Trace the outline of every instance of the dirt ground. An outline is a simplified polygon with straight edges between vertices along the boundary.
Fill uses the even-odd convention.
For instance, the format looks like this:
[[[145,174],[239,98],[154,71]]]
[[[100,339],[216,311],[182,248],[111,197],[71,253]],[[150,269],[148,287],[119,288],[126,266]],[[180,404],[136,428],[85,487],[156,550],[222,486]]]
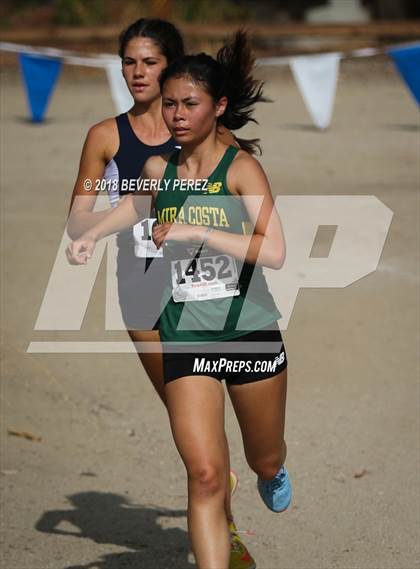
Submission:
[[[274,103],[258,108],[259,126],[248,130],[262,137],[264,153],[262,158],[276,195],[374,195],[395,213],[377,270],[346,288],[307,288],[300,291],[284,338],[290,364],[287,419],[288,465],[294,484],[294,500],[289,512],[275,516],[264,507],[256,491],[255,478],[244,460],[239,430],[229,402],[226,417],[232,464],[242,482],[233,504],[239,528],[255,532],[244,538],[260,569],[413,569],[419,566],[419,467],[418,356],[419,334],[418,272],[419,262],[419,114],[413,99],[386,57],[342,62],[332,126],[326,133],[314,131],[289,69],[271,67],[260,70]],[[185,569],[193,566],[186,530],[186,482],[184,469],[173,443],[166,414],[134,354],[28,354],[27,349],[31,340],[126,339],[125,332],[104,332],[104,270],[101,274],[81,332],[38,332],[34,326],[65,225],[67,209],[83,140],[88,126],[115,113],[105,75],[65,66],[44,124],[35,126],[26,121],[26,100],[16,69],[1,75],[2,287],[1,481],[2,569]],[[42,436],[39,442],[7,434],[10,428]]]

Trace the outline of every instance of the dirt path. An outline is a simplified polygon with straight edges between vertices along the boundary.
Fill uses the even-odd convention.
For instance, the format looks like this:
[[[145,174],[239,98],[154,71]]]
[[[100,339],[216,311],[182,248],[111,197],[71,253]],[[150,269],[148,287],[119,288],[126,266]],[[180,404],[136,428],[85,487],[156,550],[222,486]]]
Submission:
[[[290,367],[287,422],[288,466],[294,481],[295,498],[290,511],[277,517],[263,507],[255,488],[255,477],[245,464],[236,420],[227,404],[227,425],[233,464],[242,481],[234,506],[240,529],[253,529],[257,535],[245,538],[261,569],[413,569],[418,566],[419,493],[418,402],[418,181],[419,112],[388,60],[374,60],[343,63],[331,131],[314,132],[289,71],[273,68],[262,70],[275,103],[259,109],[260,126],[252,129],[263,139],[265,165],[275,192],[281,195],[374,195],[395,213],[377,271],[345,288],[316,288],[300,290],[285,337]],[[65,224],[69,198],[85,133],[90,124],[114,113],[105,75],[87,76],[65,67],[44,126],[33,126],[24,121],[26,106],[18,75],[9,71],[1,77],[2,151],[2,328],[4,341],[1,396],[2,568],[9,569],[122,569],[185,568],[192,566],[186,531],[186,494],[184,470],[173,444],[166,415],[133,354],[26,354],[30,340],[126,339],[125,333],[103,332],[104,270],[101,274],[81,332],[35,332],[33,328]],[[8,427],[42,436],[40,443],[6,434]]]

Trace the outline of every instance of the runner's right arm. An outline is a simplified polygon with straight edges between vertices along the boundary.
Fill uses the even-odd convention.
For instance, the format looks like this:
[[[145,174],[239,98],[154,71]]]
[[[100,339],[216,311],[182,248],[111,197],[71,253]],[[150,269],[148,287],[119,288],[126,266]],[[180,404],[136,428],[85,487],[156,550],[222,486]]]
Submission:
[[[125,229],[137,223],[140,218],[134,205],[133,196],[129,195],[124,199],[120,200],[119,205],[108,212],[100,221],[90,228],[77,239],[69,244],[66,250],[66,255],[70,264],[86,264],[88,259],[92,256],[97,241],[107,236]]]
[[[96,224],[103,219],[111,212],[111,208],[103,211],[93,212],[94,207],[98,193],[95,189],[96,181],[102,179],[107,162],[111,159],[117,150],[118,144],[118,134],[115,119],[107,119],[93,126],[89,131],[85,141],[80,161],[80,165],[71,200],[68,222],[67,231],[71,239],[77,239]],[[92,185],[89,191],[89,184]]]
[[[97,241],[107,236],[125,229],[136,224],[139,220],[148,216],[150,211],[150,203],[148,199],[150,194],[144,191],[128,195],[123,199],[119,201],[118,206],[109,211],[99,222],[92,226],[76,240],[69,244],[66,250],[68,261],[72,264],[86,264],[88,260],[92,255]],[[146,163],[141,174],[141,178],[158,179],[162,177],[166,164],[165,158],[160,156],[152,156]]]

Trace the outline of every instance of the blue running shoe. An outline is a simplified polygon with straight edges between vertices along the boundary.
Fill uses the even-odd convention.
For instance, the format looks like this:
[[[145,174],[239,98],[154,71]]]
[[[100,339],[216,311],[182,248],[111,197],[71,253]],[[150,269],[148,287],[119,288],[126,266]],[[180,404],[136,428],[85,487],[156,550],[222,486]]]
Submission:
[[[270,480],[264,480],[258,478],[257,486],[261,497],[267,507],[274,512],[281,512],[287,509],[291,501],[292,495],[291,485],[288,473],[285,467],[283,465],[274,478]]]

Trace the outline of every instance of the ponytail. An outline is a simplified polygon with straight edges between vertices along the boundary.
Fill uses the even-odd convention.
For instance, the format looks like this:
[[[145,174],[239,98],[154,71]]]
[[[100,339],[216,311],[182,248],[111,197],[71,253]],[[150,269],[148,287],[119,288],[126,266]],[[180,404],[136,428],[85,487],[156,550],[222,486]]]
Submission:
[[[225,78],[224,94],[228,100],[226,111],[219,118],[218,122],[230,130],[238,130],[249,122],[258,123],[253,116],[255,104],[259,102],[267,102],[271,101],[263,94],[263,82],[253,78],[252,73],[255,62],[245,31],[241,30],[236,33],[232,43],[222,47],[217,54],[217,61],[222,67]],[[243,139],[235,137],[241,148],[253,155],[258,149],[261,154],[259,139]]]
[[[245,32],[241,30],[236,33],[232,43],[222,47],[217,54],[216,59],[204,53],[182,57],[167,67],[162,73],[160,79],[161,92],[164,84],[171,77],[189,76],[193,81],[203,86],[216,102],[225,96],[228,101],[225,112],[217,119],[218,123],[233,131],[241,128],[249,122],[258,123],[253,116],[255,104],[259,102],[270,102],[263,94],[263,82],[253,78],[252,73],[255,61]],[[259,139],[245,139],[234,137],[240,147],[250,154],[255,154],[257,150],[261,153]]]

